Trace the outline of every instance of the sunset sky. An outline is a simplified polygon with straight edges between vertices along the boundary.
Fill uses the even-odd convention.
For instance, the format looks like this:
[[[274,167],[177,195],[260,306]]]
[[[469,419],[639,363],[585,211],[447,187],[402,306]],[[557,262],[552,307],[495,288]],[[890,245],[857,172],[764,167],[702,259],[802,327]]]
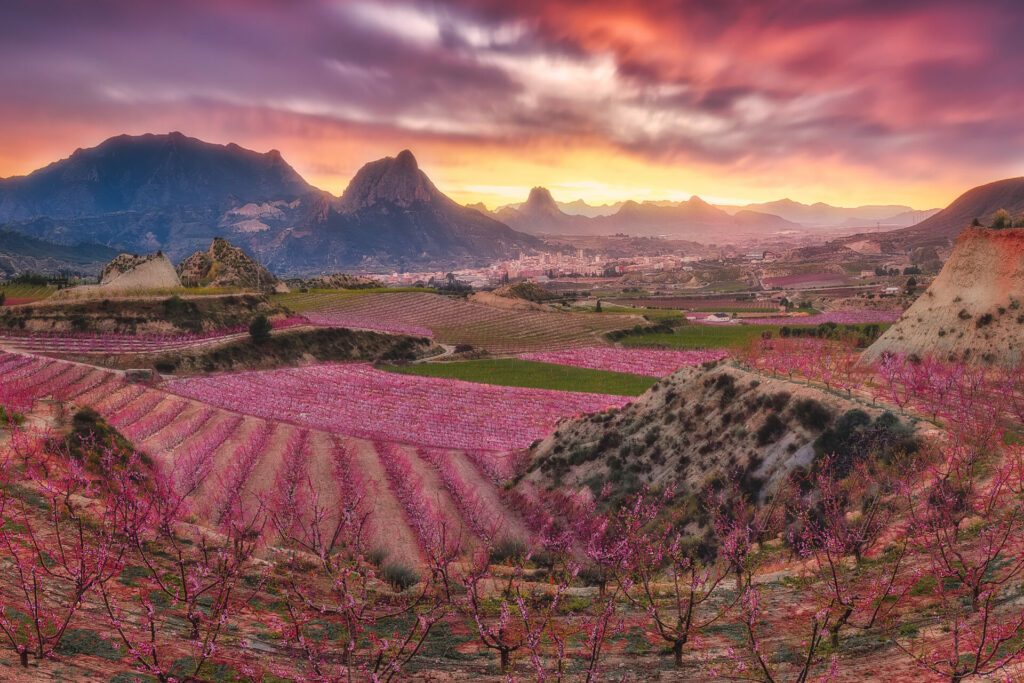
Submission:
[[[116,134],[173,131],[264,151],[275,147],[313,184],[338,195],[361,164],[409,147],[438,186],[458,201],[495,205],[522,200],[532,185],[545,185],[561,200],[684,199],[695,193],[712,202],[763,201],[785,197],[838,204],[905,203],[920,208],[942,206],[971,186],[1024,173],[1024,6],[1021,0],[826,0],[609,1],[471,0],[440,2],[213,0],[30,0],[0,2],[0,177],[24,173]]]

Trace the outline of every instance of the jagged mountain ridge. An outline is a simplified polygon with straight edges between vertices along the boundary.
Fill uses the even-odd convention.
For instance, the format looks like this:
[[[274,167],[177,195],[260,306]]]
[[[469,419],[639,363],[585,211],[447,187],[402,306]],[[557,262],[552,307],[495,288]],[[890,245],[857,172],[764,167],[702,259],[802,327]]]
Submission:
[[[535,237],[518,232],[501,222],[476,210],[458,204],[439,191],[420,168],[411,152],[405,150],[395,157],[387,157],[364,166],[354,177],[340,199],[332,204],[323,219],[312,224],[307,234],[285,234],[276,252],[266,262],[277,270],[291,263],[324,263],[328,268],[306,269],[307,273],[353,266],[364,268],[404,267],[413,265],[447,267],[455,263],[484,262],[497,258],[517,256],[520,252],[546,249],[544,243]]]
[[[217,145],[173,133],[165,135],[117,136],[25,176],[0,180],[0,226],[58,244],[93,242],[132,252],[163,251],[176,261],[206,248],[215,237],[224,236],[283,274],[313,274],[344,267],[386,268],[427,265],[449,267],[465,261],[515,256],[519,251],[545,248],[539,240],[517,232],[478,211],[462,207],[440,192],[420,169],[410,151],[365,165],[340,199],[311,186],[274,150],[262,154],[234,145]]]

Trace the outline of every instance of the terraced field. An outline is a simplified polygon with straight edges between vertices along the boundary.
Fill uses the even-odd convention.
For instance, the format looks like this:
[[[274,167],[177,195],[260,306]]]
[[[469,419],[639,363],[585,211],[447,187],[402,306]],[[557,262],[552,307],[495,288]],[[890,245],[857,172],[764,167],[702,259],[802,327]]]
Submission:
[[[591,315],[568,312],[506,309],[430,293],[418,292],[400,292],[392,293],[351,291],[347,292],[317,292],[287,296],[279,301],[316,324],[428,335],[442,343],[465,344],[499,353],[515,353],[531,351],[554,350],[602,343],[601,335],[612,330],[628,328],[645,321],[640,317],[632,315]]]
[[[5,299],[4,304],[9,306],[29,303],[42,300],[48,298],[57,290],[52,286],[15,283],[0,286],[0,294],[3,294]]]
[[[418,566],[423,558],[423,519],[441,519],[472,548],[483,536],[526,538],[527,528],[498,484],[513,473],[515,455],[510,449],[523,446],[549,430],[560,417],[624,403],[624,397],[497,387],[381,372],[359,363],[263,373],[228,374],[152,387],[129,383],[117,372],[51,358],[0,351],[0,404],[26,413],[39,398],[94,408],[138,447],[180,477],[196,477],[204,483],[195,496],[202,514],[214,522],[231,504],[254,505],[285,475],[286,468],[298,468],[314,482],[320,503],[337,510],[341,501],[360,495],[365,504],[370,544],[394,561]]]

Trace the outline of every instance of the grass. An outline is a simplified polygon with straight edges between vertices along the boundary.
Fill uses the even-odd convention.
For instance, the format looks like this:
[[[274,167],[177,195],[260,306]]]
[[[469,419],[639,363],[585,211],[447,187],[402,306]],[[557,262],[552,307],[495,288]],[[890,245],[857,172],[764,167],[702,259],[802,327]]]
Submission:
[[[414,375],[454,379],[495,385],[632,396],[641,395],[656,382],[657,378],[507,358],[440,363],[428,363],[404,366],[384,366],[386,370]]]
[[[0,292],[5,296],[9,303],[16,302],[25,302],[42,300],[47,298],[57,291],[56,287],[45,285],[41,285],[18,283],[0,285]]]
[[[681,349],[741,348],[761,337],[764,332],[770,331],[777,335],[779,326],[767,325],[687,325],[670,332],[627,336],[619,340],[622,345],[634,347],[665,347]]]
[[[408,286],[410,287],[373,287],[353,289],[331,289],[311,288],[304,292],[297,291],[271,295],[271,300],[276,303],[287,307],[292,311],[301,312],[319,309],[323,307],[325,299],[332,300],[339,300],[371,294],[387,294],[415,292],[436,294],[437,290],[430,288]]]
[[[683,325],[672,332],[645,334],[630,334],[618,340],[623,346],[640,347],[664,347],[676,349],[741,349],[766,333],[770,333],[773,337],[780,337],[781,325],[763,325],[745,324],[723,325],[697,325]],[[802,329],[817,329],[818,325],[787,325],[791,330]],[[848,326],[841,325],[842,330],[848,327],[856,327],[861,330],[865,325]],[[883,332],[888,325],[878,325]]]
[[[615,314],[627,314],[640,315],[654,322],[663,322],[668,321],[681,320],[684,316],[682,310],[667,308],[655,308],[633,307],[602,302],[602,314],[610,313]],[[594,313],[595,311],[594,306],[588,307],[577,307],[572,310],[576,311]]]

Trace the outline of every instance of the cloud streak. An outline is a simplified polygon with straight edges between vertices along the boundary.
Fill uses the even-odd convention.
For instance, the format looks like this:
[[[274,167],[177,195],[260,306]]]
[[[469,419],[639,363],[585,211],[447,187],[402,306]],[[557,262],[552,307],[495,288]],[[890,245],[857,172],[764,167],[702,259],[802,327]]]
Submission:
[[[835,201],[907,201],[923,205],[944,203],[971,184],[1024,172],[1024,40],[1024,12],[1015,0],[904,0],[782,0],[765,2],[504,0],[298,1],[137,3],[126,0],[43,0],[0,5],[0,175],[22,172],[114,133],[177,129],[214,140],[281,149],[312,180],[336,192],[359,163],[408,145],[422,151],[457,198],[501,201],[470,188],[590,183],[611,195],[629,190],[653,196],[691,192],[765,200],[782,194]]]

